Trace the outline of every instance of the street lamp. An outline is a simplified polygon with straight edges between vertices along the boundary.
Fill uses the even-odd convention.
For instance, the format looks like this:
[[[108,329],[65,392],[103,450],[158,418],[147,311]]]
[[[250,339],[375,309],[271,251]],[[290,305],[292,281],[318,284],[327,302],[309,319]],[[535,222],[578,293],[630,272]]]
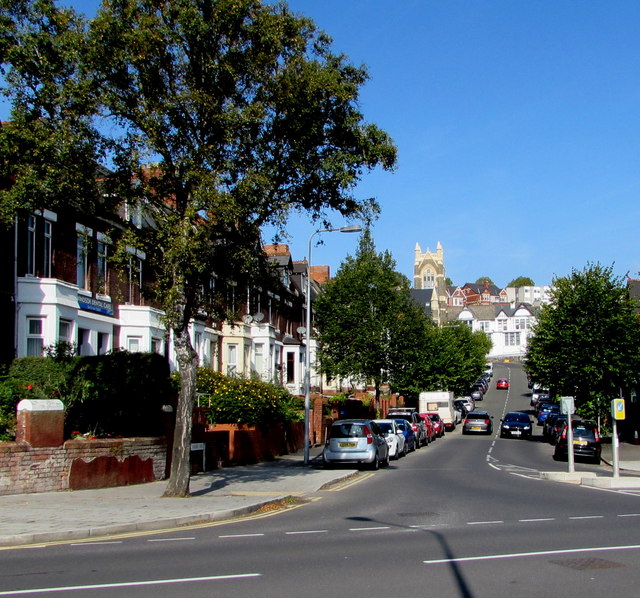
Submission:
[[[342,227],[318,230],[311,234],[309,239],[308,254],[306,290],[307,303],[305,337],[306,348],[305,357],[305,393],[304,416],[304,465],[309,465],[309,453],[310,397],[311,380],[310,371],[310,353],[311,331],[311,277],[310,273],[311,267],[312,241],[313,237],[317,234],[328,232],[334,232],[353,233],[362,231],[362,227],[358,225],[351,225]]]

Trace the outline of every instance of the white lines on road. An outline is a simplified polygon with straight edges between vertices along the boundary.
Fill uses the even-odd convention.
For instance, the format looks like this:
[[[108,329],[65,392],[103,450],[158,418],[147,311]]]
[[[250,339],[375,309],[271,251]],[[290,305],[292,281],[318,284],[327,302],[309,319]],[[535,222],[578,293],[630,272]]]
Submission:
[[[176,584],[243,579],[255,577],[259,577],[263,574],[257,573],[246,573],[248,574],[225,575],[201,577],[169,579],[159,580],[148,580],[144,581],[102,584],[76,586],[56,587],[6,591],[0,591],[0,596],[11,596],[20,595],[43,594],[74,591],[83,591],[97,589],[109,589]]]
[[[150,539],[146,541],[148,542],[165,542],[186,541],[192,541],[196,539],[195,537],[178,537],[174,538],[170,538]]]
[[[317,534],[328,533],[328,530],[304,530],[302,531],[290,531],[286,532],[286,535],[294,535],[313,534]]]
[[[472,557],[465,557],[433,560],[427,561],[423,561],[424,564],[440,564],[476,561],[529,557],[542,556],[550,556],[554,555],[609,551],[634,550],[640,549],[640,545],[629,545],[627,546],[620,546],[598,547],[569,549],[533,552],[515,553],[510,553],[494,555],[484,555]]]
[[[630,513],[628,514],[620,514],[616,516],[618,517],[639,517],[640,515],[640,513]]]
[[[99,546],[104,545],[121,544],[124,542],[122,541],[97,541],[93,542],[81,542],[69,544],[72,546]]]
[[[554,521],[557,519],[553,518],[533,518],[529,519],[521,519],[517,521],[524,523],[529,522],[541,522]]]
[[[596,519],[601,519],[605,517],[602,515],[592,515],[590,516],[577,516],[569,517],[570,520],[577,520]]]
[[[504,521],[500,520],[496,520],[494,521],[485,521],[467,522],[467,525],[483,525],[500,524],[504,524]]]
[[[239,534],[221,535],[217,537],[222,538],[229,539],[234,538],[241,538],[260,537],[266,535],[263,533],[249,533],[247,534]]]
[[[390,526],[375,526],[370,527],[352,528],[351,529],[350,527],[348,531],[356,532],[365,531],[371,531],[386,530],[390,529]]]

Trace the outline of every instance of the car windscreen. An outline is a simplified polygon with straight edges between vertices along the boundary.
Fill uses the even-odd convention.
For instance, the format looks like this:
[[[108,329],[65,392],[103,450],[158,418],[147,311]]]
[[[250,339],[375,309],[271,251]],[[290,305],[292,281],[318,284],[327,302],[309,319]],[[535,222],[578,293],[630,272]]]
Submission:
[[[520,413],[510,413],[505,416],[504,421],[509,422],[521,422],[526,423],[530,422],[528,415]]]
[[[393,425],[389,422],[377,422],[378,426],[383,433],[386,434],[393,431]]]

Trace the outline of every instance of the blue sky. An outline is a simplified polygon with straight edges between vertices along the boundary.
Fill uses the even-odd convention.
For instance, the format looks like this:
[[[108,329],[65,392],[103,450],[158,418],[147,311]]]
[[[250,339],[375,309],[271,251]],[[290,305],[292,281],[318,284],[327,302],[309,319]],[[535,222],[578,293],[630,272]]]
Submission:
[[[458,285],[488,275],[500,286],[523,274],[542,285],[593,262],[614,266],[615,274],[638,276],[640,257],[638,250],[640,175],[640,3],[636,0],[290,0],[291,9],[310,17],[334,39],[334,51],[347,54],[355,65],[366,64],[371,78],[362,91],[361,106],[366,119],[387,130],[400,150],[396,173],[377,172],[366,176],[356,190],[359,197],[377,196],[383,212],[372,230],[378,251],[390,250],[400,272],[412,278],[415,243],[434,249],[439,240],[444,246],[446,273]],[[313,248],[312,264],[329,264],[334,274],[347,253],[354,254],[358,236],[326,232],[323,245]],[[291,220],[289,244],[295,261],[307,257],[309,235],[316,229],[304,218]],[[67,3],[90,16],[98,2],[81,0]]]

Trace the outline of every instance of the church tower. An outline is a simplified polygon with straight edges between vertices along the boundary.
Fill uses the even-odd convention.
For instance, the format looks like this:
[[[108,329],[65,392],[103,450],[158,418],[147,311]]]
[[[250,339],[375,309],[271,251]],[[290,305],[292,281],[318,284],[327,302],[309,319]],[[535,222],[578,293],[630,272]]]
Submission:
[[[439,323],[441,318],[440,317],[447,305],[446,280],[444,261],[444,252],[441,244],[438,240],[436,251],[432,253],[429,248],[423,253],[419,244],[417,242],[415,247],[414,268],[414,278],[413,285],[415,289],[433,289],[432,304],[432,312],[434,320]]]

